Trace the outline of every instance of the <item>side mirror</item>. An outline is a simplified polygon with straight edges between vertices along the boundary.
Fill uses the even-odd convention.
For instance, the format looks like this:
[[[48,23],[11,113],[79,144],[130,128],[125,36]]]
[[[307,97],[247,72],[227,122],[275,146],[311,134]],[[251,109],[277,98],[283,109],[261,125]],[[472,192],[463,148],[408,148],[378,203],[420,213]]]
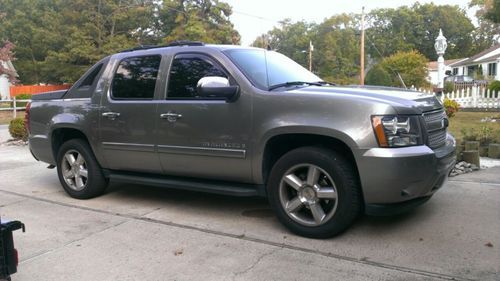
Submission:
[[[201,97],[219,99],[232,100],[236,97],[239,92],[239,86],[231,86],[228,79],[223,77],[213,76],[208,76],[200,79],[197,84],[197,92]]]

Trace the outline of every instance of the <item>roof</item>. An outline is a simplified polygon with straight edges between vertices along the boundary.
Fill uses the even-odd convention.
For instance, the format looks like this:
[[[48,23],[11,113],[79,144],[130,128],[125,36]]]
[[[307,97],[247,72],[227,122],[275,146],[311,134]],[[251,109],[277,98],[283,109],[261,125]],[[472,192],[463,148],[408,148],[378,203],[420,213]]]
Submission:
[[[480,63],[484,63],[484,62],[500,60],[500,54],[495,55],[491,56],[490,56],[474,62],[475,63],[479,64]]]
[[[168,44],[164,45],[140,45],[136,47],[128,49],[123,50],[120,52],[130,52],[142,50],[147,50],[152,49],[163,48],[179,46],[202,46],[206,45],[203,42],[197,41],[177,40],[179,41],[174,41]]]
[[[493,46],[471,57],[466,60],[460,62],[453,65],[455,67],[481,63],[484,62],[496,60],[496,59],[500,58],[500,44],[497,44]]]
[[[460,59],[455,59],[445,60],[444,64],[447,66],[451,65],[451,64],[459,62],[463,60],[465,60],[468,58],[458,58]],[[438,66],[438,65],[437,61],[432,61],[427,64],[427,68],[430,70],[437,70]]]
[[[262,48],[250,47],[246,47],[238,45],[213,44],[206,44],[202,42],[198,41],[187,41],[181,40],[183,41],[175,41],[165,45],[140,45],[136,47],[128,49],[123,50],[114,55],[130,53],[138,53],[136,52],[142,53],[147,52],[151,50],[163,50],[173,48],[184,48],[188,47],[197,48],[203,47],[202,48],[216,49],[222,51],[233,49],[260,49]]]

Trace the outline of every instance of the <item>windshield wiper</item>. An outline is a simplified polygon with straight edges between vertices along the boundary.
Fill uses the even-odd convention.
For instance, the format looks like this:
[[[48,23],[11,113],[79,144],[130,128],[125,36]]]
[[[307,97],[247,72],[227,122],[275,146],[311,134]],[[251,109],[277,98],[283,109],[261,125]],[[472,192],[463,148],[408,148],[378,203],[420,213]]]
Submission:
[[[336,86],[336,83],[333,83],[325,81],[318,81],[313,83],[317,83],[322,85],[325,85]]]
[[[305,85],[312,86],[310,85],[317,86],[321,86],[325,84],[322,82],[314,82],[296,81],[291,81],[289,82],[281,83],[270,86],[269,86],[268,90],[271,91],[278,88],[283,87],[298,85]]]

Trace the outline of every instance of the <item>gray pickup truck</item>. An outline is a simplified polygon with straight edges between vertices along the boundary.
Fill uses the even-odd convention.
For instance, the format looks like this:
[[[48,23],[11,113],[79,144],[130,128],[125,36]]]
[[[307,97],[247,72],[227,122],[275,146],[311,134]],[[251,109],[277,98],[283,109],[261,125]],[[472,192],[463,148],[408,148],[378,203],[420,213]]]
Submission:
[[[340,87],[325,82],[284,55],[263,49],[221,45],[208,45],[198,42],[176,42],[167,46],[141,47],[124,51],[102,59],[68,90],[34,96],[26,114],[30,149],[35,158],[56,167],[61,184],[70,196],[82,199],[98,196],[104,192],[109,180],[239,196],[266,196],[279,220],[293,232],[307,237],[324,238],[333,236],[348,228],[360,214],[392,214],[410,209],[426,201],[443,185],[455,161],[455,140],[447,132],[448,121],[441,104],[435,96],[392,88]]]

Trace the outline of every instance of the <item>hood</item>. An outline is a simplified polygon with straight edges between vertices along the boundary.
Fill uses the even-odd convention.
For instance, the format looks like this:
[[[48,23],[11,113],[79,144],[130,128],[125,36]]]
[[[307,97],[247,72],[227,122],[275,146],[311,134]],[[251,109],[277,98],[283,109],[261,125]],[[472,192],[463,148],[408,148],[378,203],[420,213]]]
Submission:
[[[420,114],[424,112],[441,109],[442,105],[435,95],[414,91],[388,87],[358,86],[345,86],[341,87],[335,86],[311,86],[309,87],[303,87],[288,91],[289,93],[317,95],[336,96],[344,96],[348,95],[355,99],[366,99],[391,105],[400,114]]]

